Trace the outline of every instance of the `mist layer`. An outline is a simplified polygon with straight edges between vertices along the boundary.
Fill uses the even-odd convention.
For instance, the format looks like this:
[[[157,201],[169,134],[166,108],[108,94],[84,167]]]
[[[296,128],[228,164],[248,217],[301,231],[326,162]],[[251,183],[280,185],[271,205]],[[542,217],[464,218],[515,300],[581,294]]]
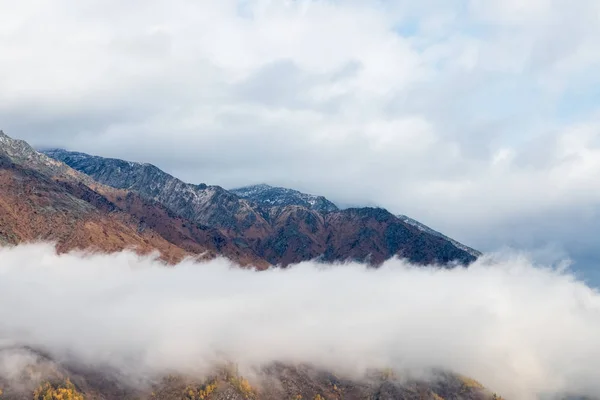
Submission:
[[[569,392],[588,394],[600,393],[600,384],[596,378],[600,363],[600,294],[563,270],[533,265],[523,256],[486,256],[468,268],[445,269],[412,266],[400,260],[390,260],[377,270],[357,264],[326,265],[307,262],[289,268],[258,272],[239,268],[223,259],[200,264],[186,260],[175,267],[166,267],[151,257],[141,257],[129,252],[107,255],[66,254],[58,256],[50,245],[24,245],[0,251],[0,340],[2,345],[25,345],[42,349],[58,357],[74,357],[84,362],[101,364],[140,374],[174,370],[182,372],[202,371],[223,360],[233,360],[246,368],[276,362],[307,363],[345,373],[359,373],[368,369],[389,367],[421,374],[435,367],[472,377],[510,398],[537,399],[542,395]]]

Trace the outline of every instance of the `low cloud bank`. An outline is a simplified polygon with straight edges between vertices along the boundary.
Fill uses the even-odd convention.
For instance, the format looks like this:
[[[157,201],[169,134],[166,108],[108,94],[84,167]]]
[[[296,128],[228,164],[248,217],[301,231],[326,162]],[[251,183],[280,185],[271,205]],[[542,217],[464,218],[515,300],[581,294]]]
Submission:
[[[469,268],[445,269],[414,267],[400,260],[392,260],[376,271],[357,264],[326,266],[307,262],[285,270],[275,269],[262,272],[240,269],[223,259],[201,264],[186,261],[174,268],[164,267],[161,263],[126,252],[110,255],[56,254],[50,245],[25,245],[0,251],[0,346],[29,345],[54,354],[140,373],[173,370],[200,371],[225,358],[246,366],[262,365],[275,361],[312,364],[342,372],[360,372],[368,368],[389,367],[419,371],[439,367],[475,378],[491,389],[515,399],[538,399],[543,394],[570,392],[592,395],[600,393],[600,294],[564,271],[532,265],[524,256],[485,257]]]

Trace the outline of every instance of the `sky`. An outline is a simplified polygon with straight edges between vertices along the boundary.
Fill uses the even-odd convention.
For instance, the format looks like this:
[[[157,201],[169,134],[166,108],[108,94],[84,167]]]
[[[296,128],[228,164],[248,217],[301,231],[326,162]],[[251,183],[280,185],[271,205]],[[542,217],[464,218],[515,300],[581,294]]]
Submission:
[[[23,0],[19,2],[0,0],[0,129],[39,147],[62,147],[98,155],[150,162],[188,182],[216,184],[229,188],[264,182],[324,195],[343,206],[375,205],[412,217],[480,250],[489,251],[507,246],[528,251],[540,260],[551,261],[569,257],[589,272],[600,262],[600,88],[600,2],[593,0],[370,0],[230,0],[208,1],[176,0]]]

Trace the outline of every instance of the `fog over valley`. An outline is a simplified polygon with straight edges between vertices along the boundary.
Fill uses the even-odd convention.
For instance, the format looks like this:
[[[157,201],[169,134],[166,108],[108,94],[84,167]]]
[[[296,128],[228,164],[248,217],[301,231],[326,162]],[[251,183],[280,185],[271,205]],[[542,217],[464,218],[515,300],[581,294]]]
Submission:
[[[395,258],[376,270],[359,264],[333,265],[308,262],[286,268],[261,271],[242,269],[222,258],[199,264],[188,260],[168,269],[160,261],[126,252],[110,255],[75,253],[58,256],[50,244],[36,244],[0,249],[0,304],[11,306],[0,307],[0,337],[3,348],[27,346],[61,359],[74,359],[85,364],[115,368],[131,381],[141,382],[159,373],[206,373],[219,362],[234,361],[250,378],[255,368],[277,362],[314,365],[346,376],[358,376],[373,368],[392,368],[406,375],[423,377],[437,369],[467,375],[509,399],[533,400],[566,393],[591,394],[600,393],[597,372],[600,368],[600,294],[573,277],[562,265],[552,268],[533,264],[522,254],[487,255],[468,268],[442,269],[435,267],[416,267]],[[0,361],[1,370],[20,367],[14,357]]]

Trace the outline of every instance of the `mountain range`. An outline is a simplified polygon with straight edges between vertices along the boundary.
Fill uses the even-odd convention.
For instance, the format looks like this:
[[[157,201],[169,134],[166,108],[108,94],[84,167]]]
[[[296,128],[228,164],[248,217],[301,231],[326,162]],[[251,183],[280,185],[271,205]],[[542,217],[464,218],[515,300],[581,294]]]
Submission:
[[[377,265],[394,256],[403,257],[417,264],[469,264],[477,258],[479,253],[432,230],[398,217],[381,208],[353,208],[341,210],[332,202],[321,196],[308,195],[295,190],[259,185],[229,191],[219,186],[186,183],[152,165],[96,156],[59,149],[37,151],[24,141],[14,139],[0,132],[0,243],[9,244],[39,240],[56,241],[58,250],[85,249],[111,251],[133,248],[143,253],[157,250],[167,262],[176,262],[185,257],[211,258],[222,255],[237,263],[263,268],[273,265],[285,266],[307,260],[368,262]]]
[[[162,206],[173,215],[186,221],[191,226],[206,232],[212,230],[222,237],[221,241],[231,244],[231,248],[246,257],[245,261],[258,258],[268,265],[285,266],[307,260],[368,262],[377,265],[394,256],[404,257],[414,263],[425,264],[437,263],[442,264],[456,263],[465,265],[475,260],[477,255],[442,235],[433,234],[403,220],[381,208],[353,208],[341,210],[332,202],[321,196],[308,195],[295,190],[259,185],[228,191],[221,187],[184,182],[152,165],[96,156],[59,149],[43,150],[43,155],[93,181],[92,187],[121,210],[131,213],[138,210],[123,198],[134,195],[138,203]],[[136,217],[147,223],[148,215],[139,212]],[[179,242],[166,238],[178,246]]]

